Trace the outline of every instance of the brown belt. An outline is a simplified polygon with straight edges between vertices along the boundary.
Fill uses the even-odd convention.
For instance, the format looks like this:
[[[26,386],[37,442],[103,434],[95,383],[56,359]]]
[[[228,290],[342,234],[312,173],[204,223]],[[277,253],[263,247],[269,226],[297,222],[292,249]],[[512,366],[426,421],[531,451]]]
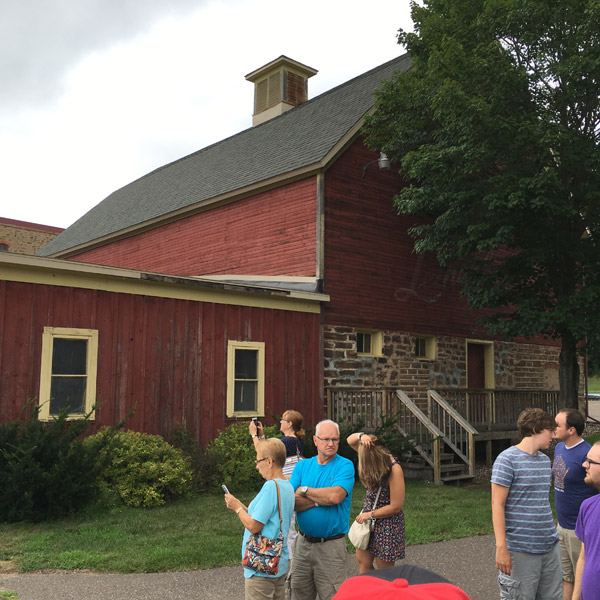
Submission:
[[[344,533],[339,534],[325,538],[318,537],[314,537],[310,536],[299,530],[299,533],[310,543],[321,543],[346,537]]]

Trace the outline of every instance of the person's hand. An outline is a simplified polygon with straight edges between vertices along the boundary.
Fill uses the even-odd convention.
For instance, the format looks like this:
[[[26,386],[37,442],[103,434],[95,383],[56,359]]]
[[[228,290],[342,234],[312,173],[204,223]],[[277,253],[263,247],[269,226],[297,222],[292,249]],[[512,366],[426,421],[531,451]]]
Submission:
[[[362,523],[371,518],[370,517],[371,512],[369,511],[367,512],[363,512],[358,515],[357,516],[355,520],[359,523]]]
[[[496,566],[503,574],[510,575],[512,568],[512,560],[509,552],[506,547],[502,546],[496,548]]]
[[[243,503],[232,495],[233,494],[225,494],[224,497],[226,504],[227,508],[235,512],[237,510],[241,507],[242,508],[244,507]]]
[[[258,435],[258,429],[257,425],[252,419],[249,424],[249,432],[251,436]]]
[[[373,442],[372,438],[367,434],[363,434],[360,438],[359,443],[360,444],[366,447],[368,447],[372,446]]]

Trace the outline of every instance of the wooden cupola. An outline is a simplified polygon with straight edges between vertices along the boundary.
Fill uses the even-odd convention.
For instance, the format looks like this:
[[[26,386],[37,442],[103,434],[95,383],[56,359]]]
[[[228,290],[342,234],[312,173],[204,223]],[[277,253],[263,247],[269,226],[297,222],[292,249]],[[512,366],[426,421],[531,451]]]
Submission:
[[[254,100],[253,125],[257,125],[283,113],[297,105],[304,103],[308,99],[307,80],[318,72],[318,71],[283,55],[244,77],[255,85]]]

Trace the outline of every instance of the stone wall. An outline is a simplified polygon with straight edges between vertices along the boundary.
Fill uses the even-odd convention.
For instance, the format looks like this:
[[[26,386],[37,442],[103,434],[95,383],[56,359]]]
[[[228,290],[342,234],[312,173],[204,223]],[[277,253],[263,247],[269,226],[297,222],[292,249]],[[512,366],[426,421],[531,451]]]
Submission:
[[[324,326],[324,368],[325,386],[376,387],[401,388],[416,403],[425,406],[427,389],[451,387],[465,388],[467,384],[466,371],[466,339],[448,336],[436,336],[437,350],[435,359],[431,360],[416,357],[414,350],[416,335],[408,332],[383,331],[382,356],[370,356],[358,355],[356,343],[357,331],[354,327]],[[554,346],[494,341],[494,387],[504,389],[558,389],[558,357],[560,348]]]
[[[64,230],[61,228],[7,219],[0,219],[0,244],[5,244],[8,248],[8,252],[30,255],[34,254]]]

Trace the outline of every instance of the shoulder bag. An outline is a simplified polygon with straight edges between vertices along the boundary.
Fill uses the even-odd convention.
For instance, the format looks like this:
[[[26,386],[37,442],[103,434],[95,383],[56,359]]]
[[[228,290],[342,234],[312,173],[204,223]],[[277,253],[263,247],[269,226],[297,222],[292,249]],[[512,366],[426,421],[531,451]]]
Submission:
[[[354,545],[356,549],[366,550],[368,546],[370,535],[374,528],[375,523],[375,519],[368,519],[360,523],[355,520],[349,530],[348,535],[350,542]],[[371,510],[374,510],[377,504],[381,491],[381,485],[378,490],[373,506]]]
[[[274,480],[277,488],[277,496],[280,527],[279,535],[274,539],[266,538],[259,533],[250,535],[247,540],[244,555],[242,561],[242,565],[246,568],[262,574],[273,576],[277,575],[279,568],[279,562],[282,554],[284,539],[284,535],[282,531],[282,521],[280,491],[278,482]]]

